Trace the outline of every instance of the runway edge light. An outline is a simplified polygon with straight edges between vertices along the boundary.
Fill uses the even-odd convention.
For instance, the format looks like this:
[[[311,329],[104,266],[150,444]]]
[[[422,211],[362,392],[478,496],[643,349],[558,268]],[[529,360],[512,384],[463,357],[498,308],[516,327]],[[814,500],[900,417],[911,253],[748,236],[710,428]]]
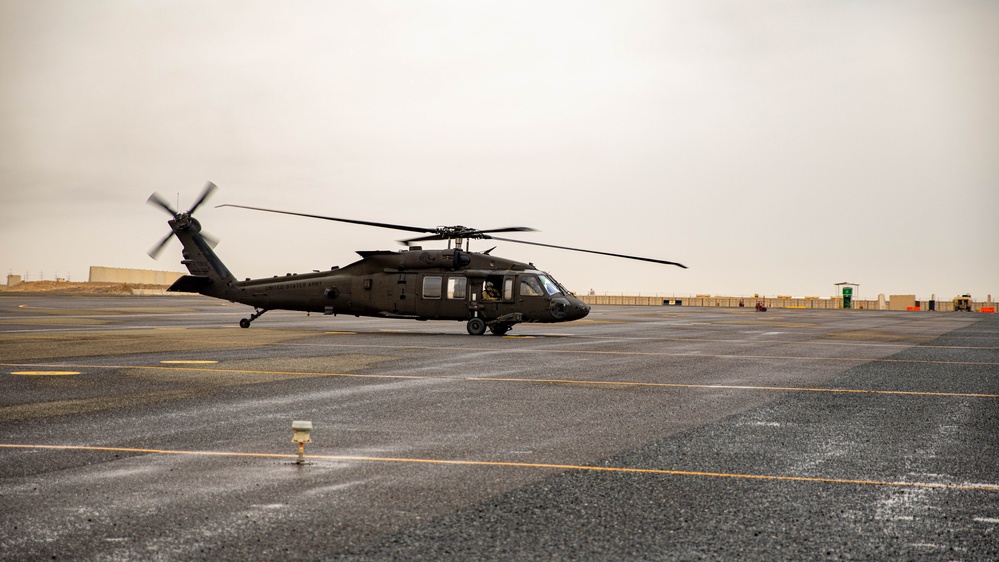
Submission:
[[[313,425],[311,421],[293,421],[292,425],[293,435],[292,441],[299,444],[298,458],[296,463],[300,465],[306,464],[304,460],[304,443],[311,443],[311,432],[313,428]]]

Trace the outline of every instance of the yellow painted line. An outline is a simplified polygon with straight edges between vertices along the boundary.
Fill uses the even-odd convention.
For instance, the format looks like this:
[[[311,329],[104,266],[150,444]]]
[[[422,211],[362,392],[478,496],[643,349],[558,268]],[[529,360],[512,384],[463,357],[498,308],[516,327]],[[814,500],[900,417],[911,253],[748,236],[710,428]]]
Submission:
[[[882,363],[927,364],[954,365],[999,366],[999,362],[897,359],[862,357],[820,357],[777,355],[725,354],[651,352],[572,349],[516,349],[521,353],[590,355],[667,357],[686,358],[708,358],[741,360],[748,359],[783,360],[796,361]],[[337,343],[333,344],[288,342],[280,342],[273,344],[297,347],[333,347],[389,349],[415,349],[439,351],[498,351],[497,347],[481,347],[405,345],[356,344],[347,344]],[[554,337],[553,333],[541,337]]]
[[[901,341],[895,342],[874,342],[839,340],[809,340],[797,341],[734,339],[708,338],[675,338],[659,337],[655,338],[627,337],[575,336],[582,339],[590,339],[610,341],[635,342],[672,342],[695,343],[728,343],[737,344],[742,343],[756,345],[763,343],[785,346],[825,346],[848,347],[892,348],[949,349],[960,349],[985,350],[990,351],[999,350],[999,347],[970,346],[927,345]],[[937,336],[914,336],[934,338]]]
[[[696,357],[731,359],[758,359],[799,361],[876,362],[958,365],[999,366],[999,362],[892,359],[861,357],[826,357],[779,355],[705,354],[678,353],[571,349],[518,349],[522,353],[555,354],[565,353],[576,354],[679,357],[683,358]],[[316,343],[241,340],[237,341],[218,341],[218,345],[239,346],[338,347],[393,349],[416,349],[450,351],[498,351],[491,347],[459,346],[395,345],[371,344]],[[562,333],[510,336],[523,338],[566,337],[620,341],[666,341],[732,343],[759,343],[752,340],[736,339],[656,338],[631,338],[584,336]],[[815,341],[798,341],[794,342],[770,342],[785,345],[809,345],[875,347],[924,347],[938,349],[973,349],[992,350],[998,348],[971,346],[921,346],[905,343],[829,342]],[[396,333],[417,335],[421,333],[402,330],[379,329],[376,333]],[[55,335],[24,335],[19,339],[58,339]],[[159,338],[166,341],[203,343],[203,340],[180,338]],[[114,340],[139,340],[145,338],[133,337],[115,337]],[[349,332],[323,332],[331,334],[345,334]]]
[[[624,467],[608,467],[604,466],[494,461],[483,461],[335,455],[304,455],[304,458],[318,460],[446,465],[459,466],[476,466],[594,472],[602,472],[737,479],[779,481],[915,488],[923,488],[999,492],[999,484],[976,483],[972,484],[957,484],[893,481],[878,481],[874,480],[751,474]],[[118,452],[147,454],[236,457],[277,458],[298,459],[298,454],[228,452],[224,451],[195,451],[89,446],[64,445],[0,444],[0,448],[19,449],[76,450]]]
[[[994,366],[999,366],[999,362],[896,359],[861,357],[818,357],[783,355],[701,354],[658,352],[620,351],[573,349],[517,349],[521,353],[555,354],[642,356],[675,357],[684,358],[697,357],[741,360],[748,359],[842,362],[874,362],[924,364]],[[440,351],[498,351],[493,347],[403,345],[287,342],[242,340],[213,342],[221,346],[247,347],[252,346],[329,347],[391,349],[418,349]],[[959,346],[922,346],[904,343],[829,342],[806,341],[802,342],[766,342],[784,345],[823,345],[869,347],[925,347],[935,349],[968,349],[991,350],[998,349],[993,347]],[[671,341],[729,343],[760,343],[750,340],[731,340],[680,338],[631,338],[578,336],[571,334],[536,334],[532,337],[561,337],[621,341]],[[172,338],[157,338],[162,341],[204,343],[202,339]],[[22,335],[17,339],[59,339],[57,335]],[[379,329],[377,333],[391,333],[420,335],[420,333],[401,330]],[[115,337],[108,340],[148,340],[138,337]]]
[[[899,391],[893,390],[796,387],[670,383],[657,383],[637,381],[596,381],[581,379],[552,379],[497,377],[458,377],[423,375],[395,375],[338,373],[300,371],[279,371],[244,369],[216,369],[212,368],[129,365],[58,365],[14,364],[0,363],[0,366],[15,367],[66,367],[88,369],[94,368],[124,370],[165,370],[202,371],[212,373],[240,373],[270,375],[330,377],[376,379],[413,380],[433,380],[457,382],[499,382],[516,383],[581,385],[618,387],[627,386],[636,387],[723,390],[740,390],[774,392],[800,392],[915,396],[959,397],[999,399],[999,394],[975,393],[959,393],[928,391]]]
[[[163,360],[159,362],[162,364],[216,364],[219,362],[215,360]]]
[[[81,372],[74,371],[14,371],[10,373],[11,375],[32,376],[56,376],[77,375]]]
[[[956,365],[999,366],[999,362],[961,361],[873,358],[869,357],[820,357],[777,355],[762,355],[685,353],[595,350],[575,349],[516,349],[520,353],[555,354],[626,356],[644,356],[661,357],[733,359],[737,360],[750,359],[831,362],[869,362]],[[439,351],[499,351],[495,347],[430,346],[362,344],[318,344],[281,342],[273,345],[282,345],[296,347],[333,347],[389,349],[415,349]],[[550,334],[541,337],[551,337],[554,335]]]
[[[356,335],[357,333],[358,332],[350,331],[328,331],[323,333],[333,335]]]

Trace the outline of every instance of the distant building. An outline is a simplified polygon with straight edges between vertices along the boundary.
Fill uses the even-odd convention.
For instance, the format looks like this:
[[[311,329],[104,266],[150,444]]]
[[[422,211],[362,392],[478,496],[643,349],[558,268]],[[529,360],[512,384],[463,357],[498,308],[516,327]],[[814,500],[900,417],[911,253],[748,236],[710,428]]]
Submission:
[[[91,266],[89,273],[89,282],[102,282],[159,285],[170,285],[185,273],[175,272],[106,267],[98,266]]]

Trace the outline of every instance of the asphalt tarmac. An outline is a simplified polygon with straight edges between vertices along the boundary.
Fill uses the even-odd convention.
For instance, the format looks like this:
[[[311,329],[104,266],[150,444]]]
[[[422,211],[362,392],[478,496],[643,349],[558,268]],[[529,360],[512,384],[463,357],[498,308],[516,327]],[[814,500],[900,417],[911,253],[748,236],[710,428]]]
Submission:
[[[582,322],[517,326],[507,337],[467,335],[463,323],[367,319],[270,312],[245,330],[236,326],[249,308],[199,297],[0,295],[0,560],[438,560],[782,560],[827,559],[998,560],[999,547],[999,316],[993,314],[599,306]],[[315,426],[301,466],[290,427],[295,420],[310,420]]]

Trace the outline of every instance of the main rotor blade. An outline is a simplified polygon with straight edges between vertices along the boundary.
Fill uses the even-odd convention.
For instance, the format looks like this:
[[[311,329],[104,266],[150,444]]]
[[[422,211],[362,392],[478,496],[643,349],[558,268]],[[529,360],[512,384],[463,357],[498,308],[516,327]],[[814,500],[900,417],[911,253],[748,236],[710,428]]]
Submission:
[[[210,180],[206,185],[200,197],[188,211],[188,215],[193,215],[194,211],[213,193],[219,188],[212,182]]]
[[[528,227],[509,227],[483,230],[473,229],[462,230],[439,227],[434,234],[427,236],[408,239],[400,241],[401,244],[408,245],[412,242],[417,242],[437,240],[462,239],[494,239],[487,233],[502,232],[535,232],[538,230]]]
[[[159,243],[151,248],[147,253],[151,258],[156,259],[159,254],[170,240],[174,233],[171,231],[167,236],[162,239]]]
[[[161,207],[173,216],[175,216],[179,213],[171,207],[169,203],[164,200],[159,194],[154,192],[147,200],[147,203],[155,205]]]
[[[439,240],[445,240],[449,238],[438,234],[434,234],[428,236],[420,237],[404,240],[397,241],[401,244],[408,246],[413,245],[410,243],[417,242]]]
[[[348,223],[398,230],[423,233],[434,233],[438,230],[433,229],[367,221],[356,220],[309,214],[284,211],[262,208],[231,204],[223,204],[216,207],[231,207],[290,215]]]
[[[537,246],[588,253],[634,260],[668,265],[672,265],[687,269],[685,265],[679,263],[651,258],[642,257],[584,249],[519,240],[497,237],[491,237],[491,239],[496,240]]]
[[[536,232],[539,230],[529,227],[506,227],[504,228],[477,230],[472,232],[473,234],[482,233],[514,232]]]

